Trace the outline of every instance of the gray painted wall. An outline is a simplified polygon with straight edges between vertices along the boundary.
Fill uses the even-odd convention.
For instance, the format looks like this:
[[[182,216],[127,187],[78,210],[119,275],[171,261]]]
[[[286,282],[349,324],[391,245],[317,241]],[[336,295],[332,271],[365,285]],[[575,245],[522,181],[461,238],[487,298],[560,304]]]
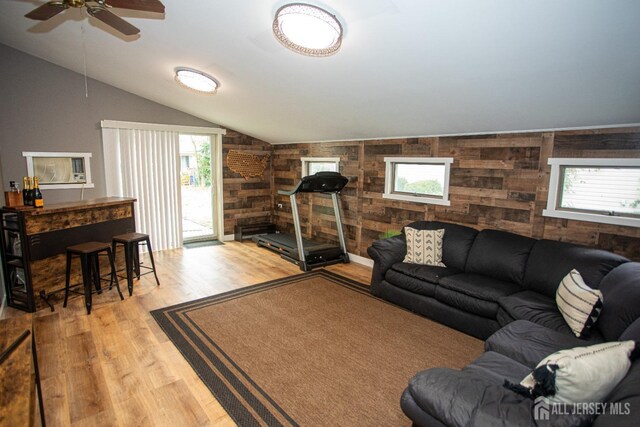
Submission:
[[[2,318],[3,310],[4,312],[5,303],[4,294],[5,296],[4,275],[1,271],[0,272],[0,318]],[[2,177],[3,176],[2,171],[2,166],[0,161],[0,177]],[[2,203],[4,204],[4,199],[2,199]],[[8,181],[6,185],[8,188]],[[2,269],[0,266],[0,270]],[[4,197],[4,195],[1,196]]]
[[[91,166],[94,189],[85,189],[84,198],[88,199],[105,196],[104,172],[100,120],[113,120],[193,126],[218,126],[211,123],[94,80],[88,79],[88,98],[86,97],[84,76],[9,47],[0,43],[0,67],[3,77],[0,81],[0,157],[2,188],[8,189],[9,181],[14,180],[22,186],[22,177],[27,174],[26,161],[22,156],[22,151],[71,151],[92,153]],[[44,190],[43,194],[46,204],[80,199],[80,189]]]

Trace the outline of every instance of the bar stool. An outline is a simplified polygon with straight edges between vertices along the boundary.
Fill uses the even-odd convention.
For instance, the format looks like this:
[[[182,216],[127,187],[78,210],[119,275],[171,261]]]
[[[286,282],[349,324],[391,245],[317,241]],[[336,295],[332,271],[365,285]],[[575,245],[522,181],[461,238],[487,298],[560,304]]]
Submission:
[[[147,234],[133,232],[114,236],[112,239],[112,250],[115,256],[117,243],[124,245],[125,259],[125,264],[126,276],[129,294],[131,297],[133,289],[133,274],[135,274],[138,280],[143,275],[153,272],[157,285],[160,285],[156,272],[152,249],[149,237]],[[147,246],[151,264],[151,267],[141,266],[139,258],[139,244],[143,244]],[[141,267],[151,270],[143,274],[140,271]]]
[[[94,285],[98,294],[102,292],[101,284],[102,278],[99,267],[99,257],[104,251],[109,259],[111,270],[109,282],[109,289],[111,289],[115,279],[115,285],[121,300],[124,299],[120,289],[116,272],[113,254],[109,244],[100,242],[89,242],[71,246],[66,248],[67,259],[66,266],[66,273],[65,294],[63,307],[67,306],[68,297],[71,290],[70,279],[72,258],[76,255],[80,257],[82,273],[82,283],[84,290],[84,295],[87,314],[90,314],[92,303],[92,285]]]

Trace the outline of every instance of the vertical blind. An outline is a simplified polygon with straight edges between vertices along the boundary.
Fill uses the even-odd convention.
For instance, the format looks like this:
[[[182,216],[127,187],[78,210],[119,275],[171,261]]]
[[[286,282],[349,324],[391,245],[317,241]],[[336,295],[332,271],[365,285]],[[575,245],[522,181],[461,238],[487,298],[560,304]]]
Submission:
[[[180,198],[179,132],[161,130],[109,128],[102,127],[103,149],[105,164],[106,189],[109,196],[133,197],[137,199],[135,218],[137,231],[149,234],[154,250],[172,249],[182,246],[182,216]]]

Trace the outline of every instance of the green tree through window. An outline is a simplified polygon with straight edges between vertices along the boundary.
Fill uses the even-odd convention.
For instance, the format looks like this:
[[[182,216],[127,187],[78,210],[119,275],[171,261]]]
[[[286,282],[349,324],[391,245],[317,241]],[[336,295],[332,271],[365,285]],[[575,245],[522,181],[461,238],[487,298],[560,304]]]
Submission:
[[[211,151],[209,142],[205,142],[201,144],[200,149],[196,153],[198,184],[205,187],[211,186]]]

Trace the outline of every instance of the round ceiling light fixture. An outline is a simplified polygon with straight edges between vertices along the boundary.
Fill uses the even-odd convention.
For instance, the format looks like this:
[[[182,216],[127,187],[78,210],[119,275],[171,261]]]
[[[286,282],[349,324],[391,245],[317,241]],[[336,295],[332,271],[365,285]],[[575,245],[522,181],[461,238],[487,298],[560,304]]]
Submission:
[[[317,57],[331,55],[337,52],[341,45],[343,31],[342,26],[334,15],[316,6],[302,3],[292,3],[280,7],[277,11],[272,26],[275,36],[284,46],[293,51],[304,55]]]
[[[175,69],[175,80],[181,85],[189,89],[202,93],[211,94],[215,94],[220,85],[218,81],[206,73],[194,69],[183,67],[179,67]]]

